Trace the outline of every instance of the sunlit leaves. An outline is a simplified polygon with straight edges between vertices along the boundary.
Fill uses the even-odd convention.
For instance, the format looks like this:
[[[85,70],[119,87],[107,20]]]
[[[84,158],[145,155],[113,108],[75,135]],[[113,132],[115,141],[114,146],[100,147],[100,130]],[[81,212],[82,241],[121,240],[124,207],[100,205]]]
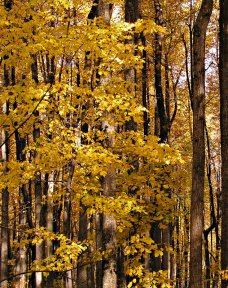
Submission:
[[[158,138],[154,136],[144,136],[142,132],[144,106],[141,105],[141,83],[134,83],[126,77],[126,71],[133,69],[140,80],[143,65],[142,52],[144,48],[140,43],[134,43],[135,32],[152,36],[155,31],[166,33],[164,28],[156,26],[152,20],[140,20],[133,24],[126,23],[122,20],[107,25],[101,18],[88,21],[87,17],[93,1],[36,0],[26,1],[15,0],[13,10],[6,12],[1,6],[0,11],[0,41],[1,45],[0,56],[3,64],[15,71],[15,83],[1,89],[0,104],[9,103],[9,114],[1,116],[0,127],[13,136],[9,140],[11,152],[8,164],[2,163],[0,167],[0,189],[8,188],[11,195],[15,195],[23,185],[29,185],[32,195],[34,191],[34,181],[38,175],[43,189],[52,187],[51,195],[43,195],[41,204],[45,206],[49,202],[54,207],[58,205],[62,207],[69,176],[69,164],[74,159],[75,167],[70,186],[70,198],[72,205],[72,212],[76,218],[81,211],[79,206],[83,204],[88,219],[93,219],[100,214],[109,215],[115,219],[117,226],[117,246],[123,247],[124,255],[130,258],[126,261],[126,274],[133,278],[128,287],[165,283],[166,279],[162,273],[148,275],[141,259],[154,252],[155,257],[161,257],[163,252],[162,248],[157,245],[148,233],[152,222],[160,221],[160,229],[164,228],[168,221],[167,213],[175,203],[175,199],[170,199],[168,191],[174,187],[178,175],[174,171],[176,166],[183,164],[179,152],[166,145],[158,143]],[[72,241],[66,237],[41,228],[23,231],[20,241],[15,243],[15,249],[29,245],[36,245],[49,241],[56,241],[60,244],[51,257],[33,263],[32,269],[59,271],[72,269],[78,258],[88,247],[95,245],[94,234],[81,244],[75,237]],[[14,136],[15,132],[19,133],[20,137],[26,141],[24,152],[26,160],[20,162],[16,160],[16,142]],[[109,198],[104,193],[103,180],[112,171],[114,175],[115,192]],[[110,256],[113,251],[100,251],[91,252],[89,260],[99,261]],[[126,131],[126,124],[132,120],[138,125],[138,131]],[[38,72],[36,82],[31,72],[31,65],[36,65]],[[51,184],[45,182],[47,174],[57,175]],[[121,5],[123,1],[115,0],[106,2]],[[33,135],[39,129],[39,138]],[[86,251],[83,260],[88,261]]]

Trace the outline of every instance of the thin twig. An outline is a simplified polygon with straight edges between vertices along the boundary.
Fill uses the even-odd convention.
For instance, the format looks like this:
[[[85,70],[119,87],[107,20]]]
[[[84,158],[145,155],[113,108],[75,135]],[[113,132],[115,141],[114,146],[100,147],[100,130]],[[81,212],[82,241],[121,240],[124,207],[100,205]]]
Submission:
[[[37,109],[39,105],[40,105],[44,98],[50,90],[52,87],[52,85],[50,85],[50,86],[46,92],[44,93],[39,101],[29,116],[16,127],[13,132],[12,132],[8,135],[4,141],[0,146],[1,149],[6,143],[15,133],[16,132],[29,120]]]

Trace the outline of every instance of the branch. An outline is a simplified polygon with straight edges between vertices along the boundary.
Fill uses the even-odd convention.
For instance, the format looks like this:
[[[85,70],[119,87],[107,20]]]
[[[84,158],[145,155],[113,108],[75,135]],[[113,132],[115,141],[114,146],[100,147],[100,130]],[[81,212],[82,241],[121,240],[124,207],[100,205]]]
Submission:
[[[73,267],[70,269],[63,270],[59,271],[47,270],[34,270],[26,271],[11,275],[5,278],[0,280],[0,284],[5,281],[8,281],[19,276],[24,275],[35,273],[66,273],[66,272],[75,270],[81,267],[86,266],[89,264],[94,263],[100,262],[103,260],[99,260],[97,261],[92,261],[84,263],[80,265],[80,264],[75,267]]]
[[[184,34],[182,36],[182,40],[184,45],[185,55],[185,64],[186,76],[188,88],[189,96],[190,96],[191,108],[193,108],[193,88],[191,84],[189,75],[188,60],[188,51],[187,44],[185,39]]]
[[[39,105],[40,105],[44,98],[50,90],[52,87],[52,85],[50,85],[50,86],[46,92],[44,93],[39,101],[29,116],[16,127],[13,132],[12,132],[8,135],[4,141],[0,146],[1,149],[6,143],[15,133],[16,132],[29,120],[37,109]]]

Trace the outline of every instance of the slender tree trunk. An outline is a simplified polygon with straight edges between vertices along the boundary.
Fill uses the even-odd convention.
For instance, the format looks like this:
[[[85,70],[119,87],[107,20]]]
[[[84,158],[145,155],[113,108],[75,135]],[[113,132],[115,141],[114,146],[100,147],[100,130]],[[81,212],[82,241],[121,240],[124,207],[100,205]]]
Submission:
[[[154,65],[155,81],[155,88],[156,96],[157,108],[160,126],[159,124],[159,133],[160,141],[162,142],[166,142],[168,138],[169,130],[169,123],[168,119],[167,114],[164,97],[162,87],[162,35],[159,31],[155,35],[155,40],[154,57],[155,61]],[[160,3],[159,0],[154,0],[155,14],[155,23],[162,26],[164,25],[163,21],[162,8]]]
[[[26,212],[27,206],[24,200],[24,194],[27,193],[27,189],[26,185],[24,185],[20,188],[19,189],[19,199],[20,197],[19,206],[19,224],[21,228],[20,229],[25,231],[27,227],[27,217]],[[21,245],[19,249],[19,253],[17,261],[18,261],[18,273],[22,273],[26,271],[27,269],[27,253],[28,251],[26,246],[22,245]],[[22,274],[19,278],[18,288],[22,288],[26,287],[26,275],[24,274]],[[21,238],[21,235],[18,239],[19,243],[24,237],[22,236]]]
[[[44,226],[44,224],[42,220],[42,213],[41,215],[42,207],[42,192],[41,179],[41,175],[37,173],[37,174],[35,177],[34,183],[35,203],[35,225],[36,229],[38,229],[43,226]],[[39,262],[40,261],[44,258],[44,254],[43,243],[37,243],[35,247],[35,260]],[[36,272],[35,275],[35,287],[38,288],[42,288],[42,272]]]
[[[1,210],[1,263],[0,261],[1,270],[0,279],[7,279],[8,275],[8,266],[9,242],[10,236],[9,234],[10,230],[8,229],[9,221],[9,194],[8,189],[7,187],[2,190],[2,198],[1,203],[2,201]],[[7,170],[7,163],[9,159],[9,140],[7,141],[8,134],[4,129],[2,132],[2,141],[6,143],[2,146],[2,159],[4,162],[5,167],[4,171],[6,174]],[[8,115],[9,107],[8,103],[5,103],[3,108],[3,112]],[[5,281],[1,283],[1,288],[7,288],[8,286],[8,281]]]
[[[175,224],[176,228],[176,235],[177,239],[176,244],[176,274],[175,272],[176,280],[176,288],[180,288],[181,286],[181,257],[180,234],[180,218],[178,217]],[[180,203],[179,205],[178,204],[180,210]]]
[[[86,207],[82,204],[80,205],[79,222],[79,228],[78,239],[79,241],[83,241],[87,239],[87,222]],[[77,273],[78,287],[85,288],[89,287],[88,286],[87,271],[88,273],[86,266],[79,262],[78,270]],[[79,258],[80,260],[80,257]]]
[[[124,271],[125,256],[123,250],[121,246],[118,250],[117,259],[117,287],[121,288],[125,288],[126,286],[126,277]]]
[[[35,177],[34,183],[35,205],[35,228],[38,229],[45,226],[45,218],[42,212],[42,190],[41,179],[41,175],[40,171],[37,171]],[[37,55],[32,55],[33,61],[31,65],[32,78],[37,85],[38,83],[38,70],[37,59]],[[35,260],[39,262],[39,261],[43,260],[44,256],[44,247],[43,243],[37,243],[35,246]],[[42,288],[43,283],[41,282],[43,281],[42,272],[36,272],[35,274],[34,285],[36,288]],[[40,137],[40,129],[35,127],[34,126],[33,135],[33,139],[36,144],[37,141]],[[34,111],[34,116],[36,116],[39,120],[39,114],[37,110],[35,113]],[[38,156],[36,150],[33,155],[34,159]]]
[[[221,131],[221,147],[222,169],[221,175],[222,179],[222,220],[221,243],[221,269],[226,270],[226,275],[227,277],[228,265],[228,2],[224,0],[220,0],[220,93],[221,97],[220,106],[221,111],[220,115]],[[222,284],[222,288],[228,288],[228,280],[223,279]]]
[[[189,213],[188,211],[185,211],[184,222],[185,222],[184,229],[185,233],[184,240],[185,238],[184,249],[184,254],[185,272],[185,283],[184,287],[189,287],[189,244],[190,240],[189,238],[190,234],[189,220]],[[186,206],[186,204],[184,202],[185,208]],[[184,209],[186,210],[186,208]]]
[[[211,260],[210,253],[213,253],[213,245],[212,241],[213,237],[212,232],[214,228],[215,230],[216,243],[219,237],[218,230],[218,221],[216,218],[215,208],[214,197],[212,179],[212,163],[211,154],[210,141],[207,128],[207,125],[205,124],[206,139],[207,145],[207,177],[209,189],[210,207],[210,226],[205,230],[204,231],[204,239],[205,255],[206,275],[206,288],[210,288],[212,278],[211,269]],[[211,235],[211,252],[210,252],[209,241],[209,235]],[[216,245],[216,249],[217,251],[217,247]]]
[[[71,185],[75,168],[75,159],[71,159],[73,160],[69,163],[69,169],[68,167],[69,174],[66,187],[66,193],[64,197],[64,216],[63,214],[64,235],[71,239]],[[72,271],[68,271],[67,273],[66,271],[66,288],[72,288],[73,286],[72,275]]]
[[[212,11],[213,4],[213,0],[203,0],[201,6],[199,13],[193,27],[193,153],[192,176],[191,214],[190,225],[190,288],[198,288],[203,287],[202,260],[202,248],[203,242],[202,242],[204,223],[204,218],[203,214],[204,208],[204,186],[205,152],[204,130],[205,124],[205,43],[207,27],[209,22]]]
[[[46,192],[46,202],[47,200],[45,214],[46,219],[45,220],[46,228],[48,232],[53,232],[53,224],[54,220],[53,217],[53,197],[55,186],[56,174],[55,170],[50,173],[45,175],[45,181],[49,181],[46,185],[47,188],[45,192]],[[53,255],[54,251],[53,246],[53,240],[46,240],[45,243],[45,258],[49,258]],[[49,287],[53,287],[54,273],[49,273],[49,274],[46,278],[46,286]]]
[[[104,214],[102,218],[102,235],[103,247],[104,251],[111,251],[111,253],[107,259],[103,260],[103,284],[102,288],[117,288],[117,262],[116,239],[116,221],[113,216],[108,214]],[[110,170],[104,178],[102,185],[103,187],[103,192],[106,197],[114,196],[115,190],[115,172],[110,166]]]
[[[147,72],[148,74],[147,63],[147,58],[146,43],[146,39],[145,34],[144,36],[142,32],[141,37],[142,44],[145,49],[143,49],[143,53],[142,57],[144,61],[142,71],[142,101],[143,107],[147,109],[147,110],[143,112],[143,119],[144,135],[148,135],[149,133],[149,123],[150,121],[149,116],[147,111],[149,108],[149,102],[148,83],[148,79]]]
[[[19,221],[20,229],[25,231],[26,229],[31,228],[33,227],[31,213],[31,203],[29,202],[28,189],[28,185],[23,184],[22,187],[19,187]],[[18,162],[22,162],[26,160],[26,155],[24,150],[26,146],[26,139],[21,137],[20,133],[17,131],[15,132],[16,146],[16,158]],[[24,273],[27,269],[27,260],[28,248],[25,246],[21,246],[19,249],[18,265],[19,273]],[[17,286],[21,288],[25,287],[26,279],[26,275],[21,275],[19,281],[19,286]],[[23,239],[24,235],[20,235],[19,239],[19,243]],[[14,105],[15,109],[16,107],[16,102]]]
[[[102,247],[102,215],[99,213],[97,213],[96,216],[96,249],[101,249]],[[102,279],[103,275],[102,266],[102,261],[98,261],[100,262],[96,263],[96,288],[102,288]]]
[[[9,269],[8,264],[9,256],[8,258],[10,247],[10,230],[8,229],[9,221],[9,192],[6,186],[2,191],[2,195],[1,218],[1,248],[0,255],[1,259],[0,264],[0,279],[7,279],[9,273]],[[4,144],[2,147],[2,160],[5,166],[4,172],[6,173],[8,169],[7,167],[7,163],[9,159],[9,143],[8,134],[6,130],[2,130],[2,140]],[[4,63],[4,86],[6,87],[10,85],[10,79],[9,70]],[[13,4],[12,0],[4,0],[4,9],[10,10]],[[3,106],[3,113],[7,115],[9,114],[9,104],[7,101]],[[8,288],[8,282],[7,280],[1,283],[1,288]]]
[[[171,280],[175,280],[175,268],[176,264],[175,261],[175,257],[174,253],[171,253],[170,258],[170,278]],[[170,224],[172,225],[170,231],[171,246],[173,250],[174,252],[176,247],[175,242],[176,242],[174,238],[175,224],[175,223]]]

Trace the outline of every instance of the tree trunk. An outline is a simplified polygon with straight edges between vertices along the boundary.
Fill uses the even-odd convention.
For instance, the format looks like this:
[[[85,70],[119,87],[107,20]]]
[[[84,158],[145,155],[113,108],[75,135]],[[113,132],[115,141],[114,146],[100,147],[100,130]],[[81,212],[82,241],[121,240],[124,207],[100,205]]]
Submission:
[[[79,223],[78,241],[83,241],[87,239],[87,222],[86,207],[82,204],[80,204]],[[78,287],[84,288],[88,288],[88,279],[87,274],[88,272],[85,264],[79,262],[77,274]],[[81,258],[80,256],[79,259]]]
[[[8,275],[8,264],[9,242],[9,231],[8,227],[9,223],[9,194],[8,189],[7,187],[2,190],[2,194],[1,219],[1,263],[0,261],[1,269],[1,280],[6,279],[7,279]],[[9,141],[10,140],[6,141],[8,134],[4,129],[2,132],[2,138],[3,144],[5,141],[5,143],[2,147],[2,161],[4,161],[5,167],[4,171],[6,174],[7,170],[6,166],[9,158]],[[8,103],[5,103],[3,108],[3,112],[8,115],[9,108]],[[1,288],[7,288],[8,286],[8,281],[5,281],[1,283]]]
[[[8,270],[8,264],[9,256],[8,258],[10,247],[10,238],[8,226],[9,224],[9,192],[6,186],[2,191],[2,195],[1,218],[1,248],[0,255],[1,259],[0,264],[0,280],[7,279],[9,271]],[[6,173],[8,168],[7,167],[7,163],[9,159],[9,142],[8,135],[7,131],[3,130],[2,133],[2,143],[5,143],[1,146],[2,152],[2,160],[5,166],[4,172]],[[10,85],[10,77],[8,69],[4,63],[4,86],[6,87]],[[13,4],[12,0],[4,0],[4,9],[10,10]],[[9,104],[7,101],[3,106],[3,113],[7,115],[9,114]],[[8,288],[8,282],[7,280],[1,283],[1,288]]]
[[[169,130],[169,120],[167,114],[163,92],[162,87],[162,35],[159,31],[155,35],[155,40],[154,57],[155,61],[154,65],[155,81],[155,89],[157,106],[157,110],[160,124],[159,127],[159,133],[160,141],[162,142],[166,142],[168,138]],[[154,0],[155,14],[155,23],[162,26],[164,25],[163,21],[162,8],[160,3],[159,0]]]
[[[198,288],[203,287],[202,260],[202,242],[204,223],[204,218],[203,214],[204,208],[204,182],[205,148],[204,134],[205,118],[205,43],[207,27],[209,22],[212,11],[213,4],[213,0],[203,0],[201,7],[193,28],[193,153],[192,176],[191,214],[190,225],[190,288]]]
[[[103,260],[103,284],[102,288],[117,288],[117,262],[116,239],[116,221],[113,216],[108,214],[104,214],[102,218],[102,241],[104,251],[111,251],[111,253],[107,259]],[[111,166],[107,175],[105,176],[102,184],[103,188],[103,194],[108,197],[114,196],[115,190],[115,170],[114,172]]]
[[[68,171],[69,173],[66,188],[66,193],[64,197],[64,208],[63,223],[64,227],[63,232],[64,230],[64,235],[70,239],[71,239],[71,185],[75,168],[75,159],[72,159],[70,163],[69,164]],[[72,271],[67,271],[65,277],[66,275],[66,288],[72,288],[73,286]]]
[[[221,98],[220,107],[221,111],[220,115],[221,131],[221,150],[222,168],[221,172],[222,182],[222,219],[221,242],[221,270],[228,270],[228,2],[224,0],[220,0],[220,92]],[[222,284],[222,288],[228,287],[228,280],[223,279]]]
[[[45,221],[44,217],[41,212],[42,212],[42,190],[41,179],[41,175],[40,171],[37,171],[34,182],[35,205],[35,228],[38,229],[43,226],[45,226]],[[32,59],[33,57],[33,62],[31,65],[32,78],[37,85],[38,83],[38,73],[37,56],[33,54]],[[43,243],[39,243],[35,245],[35,260],[39,262],[40,261],[44,258],[44,247]],[[36,272],[35,275],[35,282],[34,284],[36,288],[42,288],[42,272]],[[33,139],[36,144],[37,141],[40,137],[40,129],[35,127],[34,126],[33,135]],[[34,111],[34,116],[39,117],[39,114],[37,110],[35,113]],[[33,155],[34,159],[38,156],[36,150]]]
[[[102,243],[97,243],[103,247],[98,247],[110,254],[106,260],[106,258],[102,260],[102,284],[100,279],[97,280],[101,286],[97,286],[97,288],[117,288],[117,262],[116,239],[116,222],[115,218],[111,215],[107,214],[97,216],[99,217],[98,222],[102,225],[98,228],[101,228],[101,237]],[[110,164],[109,170],[106,176],[102,180],[103,196],[110,197],[114,196],[115,192],[115,172]],[[104,0],[100,0],[98,4],[98,16],[102,17],[103,21],[108,25],[110,25],[112,14],[113,4],[106,4]],[[106,121],[102,121],[102,130],[107,132],[107,137],[108,141],[105,145],[109,148],[113,146],[114,141],[113,137],[108,134],[113,133],[115,128]],[[106,78],[100,78],[100,86],[106,82]],[[98,278],[101,276],[97,274]],[[96,267],[100,269],[100,266]],[[102,59],[99,60],[102,62]]]
[[[29,202],[28,189],[28,185],[23,184],[22,187],[19,187],[19,224],[21,228],[20,229],[25,231],[25,230],[29,228],[31,229],[33,226],[32,222],[31,209],[31,204],[33,204]],[[26,155],[24,150],[26,146],[26,139],[22,137],[18,131],[15,132],[16,148],[16,158],[18,162],[22,162],[26,160]],[[27,258],[28,250],[26,246],[21,246],[19,250],[18,265],[19,273],[24,273],[27,269]],[[20,278],[19,282],[19,286],[20,288],[25,287],[26,277],[26,275],[21,275]],[[18,240],[20,241],[23,240],[23,235],[22,237],[20,236]],[[17,104],[18,103],[14,103],[14,108],[16,108]],[[19,123],[15,123],[15,127],[17,124]]]
[[[149,109],[149,102],[148,83],[148,78],[147,74],[148,72],[147,65],[148,63],[146,47],[146,37],[141,32],[141,38],[142,44],[145,49],[143,49],[142,57],[144,61],[143,63],[142,74],[142,104],[145,109],[148,109],[145,111],[143,113],[143,121],[144,135],[146,135],[146,137],[149,133],[149,123],[150,121],[149,116],[147,110],[150,110]]]

